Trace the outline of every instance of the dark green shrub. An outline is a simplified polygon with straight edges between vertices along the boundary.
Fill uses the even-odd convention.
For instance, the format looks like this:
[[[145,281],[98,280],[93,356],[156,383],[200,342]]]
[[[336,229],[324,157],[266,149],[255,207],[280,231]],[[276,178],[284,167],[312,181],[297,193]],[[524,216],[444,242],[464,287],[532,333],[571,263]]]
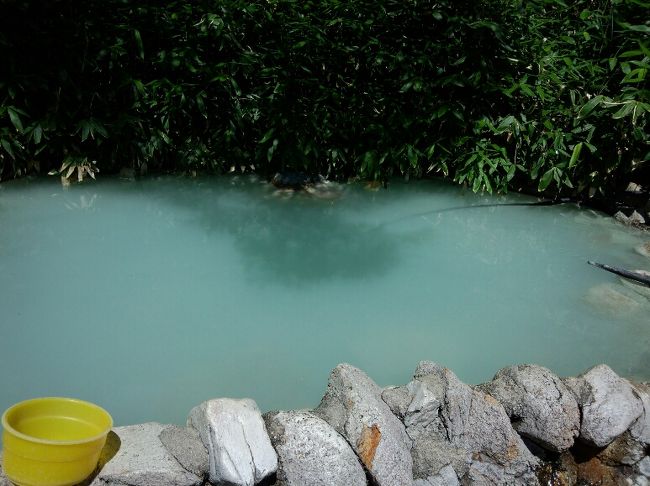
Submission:
[[[267,174],[282,168],[293,168],[341,179],[355,176],[376,179],[399,175],[443,174],[476,190],[505,191],[508,187],[577,192],[613,188],[648,159],[647,24],[638,24],[648,5],[636,0],[602,2],[579,0],[568,6],[557,0],[404,2],[400,0],[301,1],[283,0],[252,2],[238,0],[156,3],[125,0],[91,0],[81,3],[56,0],[40,6],[28,1],[4,2],[0,19],[0,47],[6,74],[0,81],[0,163],[2,178],[59,168],[62,163],[92,163],[107,171],[144,164],[156,169],[256,170]]]

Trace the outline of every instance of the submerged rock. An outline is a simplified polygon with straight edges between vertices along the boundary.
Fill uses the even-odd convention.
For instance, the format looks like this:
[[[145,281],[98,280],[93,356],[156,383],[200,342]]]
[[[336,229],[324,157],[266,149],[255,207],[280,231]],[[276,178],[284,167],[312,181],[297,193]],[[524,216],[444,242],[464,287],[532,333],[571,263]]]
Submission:
[[[520,365],[502,369],[495,376],[492,382],[480,386],[479,388],[493,396],[503,405],[511,420],[514,428],[519,434],[529,438],[543,447],[556,452],[561,452],[570,448],[578,435],[580,427],[580,414],[577,401],[571,392],[557,376],[547,369],[536,365]]]
[[[621,278],[620,280],[623,285],[627,288],[632,290],[638,294],[646,298],[646,299],[650,299],[650,287],[625,278]],[[650,277],[650,272],[648,271],[638,269],[634,271],[644,276]]]
[[[268,436],[263,419],[256,403],[250,399],[235,399],[221,398],[204,402],[191,410],[188,419],[188,425],[196,429],[208,451],[209,457],[209,480],[213,483],[234,485],[251,486],[277,472],[277,456]]]
[[[330,376],[326,393],[315,413],[327,422],[346,439],[369,472],[373,479],[379,486],[410,485],[413,480],[412,476],[411,441],[406,433],[404,426],[381,398],[382,389],[360,370],[348,364],[341,364],[334,369]]]
[[[650,241],[648,241],[636,247],[635,250],[638,253],[643,256],[650,257]]]
[[[539,462],[528,450],[521,439],[513,429],[503,406],[494,398],[461,382],[450,370],[430,362],[421,362],[416,370],[413,381],[407,385],[412,398],[404,418],[407,432],[413,439],[414,477],[425,479],[440,474],[443,468],[450,464],[462,483],[481,484],[538,484],[533,471]]]
[[[163,445],[159,438],[160,433],[168,426],[154,422],[144,424],[114,428],[113,432],[119,437],[119,449],[115,454],[103,467],[92,483],[92,486],[193,486],[202,484],[202,479],[183,468],[167,449]]]
[[[603,312],[619,317],[621,313],[627,314],[638,311],[641,305],[634,293],[630,292],[625,293],[624,287],[620,286],[615,286],[606,283],[595,286],[589,289],[586,296],[587,301],[596,308]]]
[[[277,478],[279,484],[286,486],[366,486],[365,472],[354,452],[344,438],[325,421],[308,411],[290,411],[288,412],[271,412],[264,415],[271,440],[278,454],[279,462]]]
[[[597,365],[576,378],[568,378],[564,381],[574,394],[582,411],[582,419],[579,438],[597,447],[604,447],[626,431],[643,413],[643,406],[641,400],[628,381],[619,377],[612,369],[605,365]]]
[[[188,428],[180,427],[172,425],[163,429],[159,436],[162,443],[185,469],[202,478],[207,477],[209,470],[209,459],[208,452],[195,428]]]

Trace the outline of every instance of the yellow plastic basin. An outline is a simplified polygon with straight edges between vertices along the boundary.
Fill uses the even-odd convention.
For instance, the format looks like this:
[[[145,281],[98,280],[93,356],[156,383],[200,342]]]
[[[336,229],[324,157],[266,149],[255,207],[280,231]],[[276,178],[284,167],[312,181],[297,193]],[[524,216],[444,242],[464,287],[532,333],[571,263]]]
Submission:
[[[112,418],[104,409],[91,403],[77,399],[49,397],[32,399],[13,405],[2,415],[3,437],[3,467],[5,475],[18,486],[60,486],[73,485],[82,481],[90,475],[96,467],[100,454],[112,425]]]

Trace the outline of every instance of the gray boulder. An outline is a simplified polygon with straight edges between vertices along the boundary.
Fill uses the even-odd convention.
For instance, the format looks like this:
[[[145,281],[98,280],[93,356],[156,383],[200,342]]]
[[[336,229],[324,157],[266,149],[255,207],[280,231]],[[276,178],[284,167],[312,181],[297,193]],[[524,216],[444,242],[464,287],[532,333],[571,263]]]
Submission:
[[[582,411],[582,419],[579,438],[588,443],[600,447],[604,447],[626,431],[643,413],[643,405],[640,399],[628,381],[619,377],[612,369],[605,365],[597,365],[576,378],[568,378],[563,381],[574,394]]]
[[[451,465],[448,465],[440,469],[439,473],[433,476],[429,476],[428,478],[424,479],[416,479],[413,484],[413,486],[460,486],[460,484],[456,473]]]
[[[546,368],[535,365],[520,365],[502,369],[495,376],[492,382],[479,386],[481,390],[495,397],[504,407],[512,422],[513,427],[519,434],[529,438],[543,447],[556,452],[561,452],[570,448],[578,435],[580,427],[580,411],[575,397],[559,378]]]
[[[410,485],[413,480],[412,476],[411,441],[406,433],[404,426],[381,398],[382,389],[360,370],[348,364],[341,364],[334,369],[330,376],[326,393],[315,412],[320,417],[331,425],[339,434],[343,435],[379,486]]]
[[[642,402],[643,410],[640,416],[630,429],[630,433],[634,439],[647,445],[650,445],[650,384],[646,383],[633,384],[633,387]]]
[[[285,486],[366,486],[365,472],[354,452],[344,438],[326,422],[309,411],[268,412],[264,417],[271,440],[278,454],[279,462],[277,478],[279,483]]]
[[[198,432],[193,428],[186,428],[173,425],[162,430],[159,436],[160,440],[167,449],[185,469],[202,478],[207,477],[209,470],[209,461],[208,452],[201,440]]]
[[[404,418],[407,432],[414,440],[412,455],[414,460],[414,477],[424,479],[441,474],[444,467],[451,466],[462,482],[475,481],[479,484],[538,484],[533,471],[539,462],[528,450],[512,427],[508,416],[502,405],[491,396],[462,383],[451,371],[431,362],[421,362],[416,370],[413,381],[407,385],[412,398]]]
[[[387,387],[382,391],[381,396],[382,400],[388,405],[393,414],[402,420],[410,403],[411,398],[406,386],[390,386],[392,387]]]
[[[196,429],[209,454],[209,482],[220,484],[251,486],[276,472],[277,468],[277,456],[268,436],[263,419],[256,403],[250,399],[234,399],[222,398],[205,401],[191,410],[188,419],[188,425]]]
[[[154,422],[137,425],[113,428],[113,432],[119,437],[119,448],[103,467],[91,484],[95,486],[193,486],[202,484],[202,479],[183,468],[163,445],[159,438],[160,433],[168,426]]]

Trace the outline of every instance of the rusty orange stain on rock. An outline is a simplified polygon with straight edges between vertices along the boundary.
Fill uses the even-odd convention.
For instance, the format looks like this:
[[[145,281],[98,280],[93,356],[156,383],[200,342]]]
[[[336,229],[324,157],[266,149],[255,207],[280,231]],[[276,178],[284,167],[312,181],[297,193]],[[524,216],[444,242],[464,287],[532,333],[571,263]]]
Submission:
[[[360,437],[357,444],[359,456],[365,466],[369,469],[371,469],[377,448],[381,439],[381,432],[375,423],[370,427],[364,426]]]

